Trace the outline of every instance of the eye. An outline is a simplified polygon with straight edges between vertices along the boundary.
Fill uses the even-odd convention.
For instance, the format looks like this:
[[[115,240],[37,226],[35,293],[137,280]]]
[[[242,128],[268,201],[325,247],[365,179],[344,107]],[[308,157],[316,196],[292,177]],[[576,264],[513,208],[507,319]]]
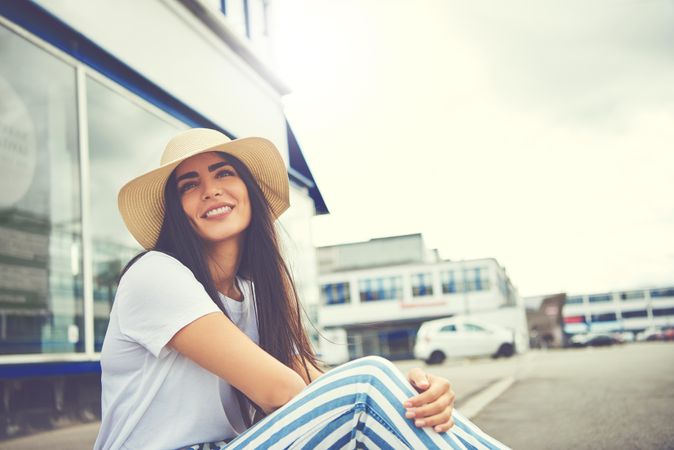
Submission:
[[[178,187],[178,192],[181,194],[183,194],[194,187],[198,186],[197,185],[197,183],[193,182],[190,181],[183,184]]]
[[[231,169],[223,169],[219,171],[218,171],[216,175],[217,178],[221,178],[229,176],[236,176],[236,173]]]

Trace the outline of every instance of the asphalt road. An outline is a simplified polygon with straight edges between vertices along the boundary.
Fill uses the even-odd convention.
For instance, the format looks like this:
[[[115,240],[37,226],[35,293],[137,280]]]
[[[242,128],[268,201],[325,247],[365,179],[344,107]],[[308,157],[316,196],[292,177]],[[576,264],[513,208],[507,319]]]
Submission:
[[[519,373],[510,389],[483,409],[473,420],[481,428],[515,449],[650,449],[674,449],[674,343],[649,342],[602,348],[574,349],[540,352],[528,362],[528,367]]]

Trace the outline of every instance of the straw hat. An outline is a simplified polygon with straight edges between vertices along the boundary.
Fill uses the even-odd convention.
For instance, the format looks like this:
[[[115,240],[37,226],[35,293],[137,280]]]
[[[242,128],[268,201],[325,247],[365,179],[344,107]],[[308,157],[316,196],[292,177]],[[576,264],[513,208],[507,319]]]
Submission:
[[[123,219],[129,231],[144,249],[150,249],[154,247],[159,236],[164,217],[165,208],[164,201],[164,187],[171,173],[183,160],[200,153],[215,151],[226,152],[239,159],[252,173],[271,209],[274,218],[278,218],[289,206],[289,182],[285,164],[279,152],[272,142],[264,138],[252,137],[232,140],[219,131],[202,128],[195,128],[183,132],[171,139],[166,146],[162,155],[159,168],[150,171],[130,181],[121,188],[118,197],[118,206]]]

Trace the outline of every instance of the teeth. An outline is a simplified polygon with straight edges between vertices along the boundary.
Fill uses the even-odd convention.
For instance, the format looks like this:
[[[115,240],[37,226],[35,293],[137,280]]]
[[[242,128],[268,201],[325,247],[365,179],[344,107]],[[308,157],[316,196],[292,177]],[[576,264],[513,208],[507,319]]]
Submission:
[[[233,209],[229,206],[225,206],[215,209],[211,210],[206,213],[206,217],[210,217],[211,216],[228,212],[229,212]]]

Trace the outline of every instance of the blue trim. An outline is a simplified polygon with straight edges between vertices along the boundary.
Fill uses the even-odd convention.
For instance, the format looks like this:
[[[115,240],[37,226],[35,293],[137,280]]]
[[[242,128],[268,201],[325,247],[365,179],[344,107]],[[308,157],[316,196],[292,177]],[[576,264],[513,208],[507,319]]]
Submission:
[[[315,208],[317,214],[329,214],[329,210],[316,183],[298,142],[294,133],[288,121],[286,119],[286,126],[288,143],[289,161],[289,173],[295,174],[299,173],[303,178],[311,183],[303,183],[309,190],[309,194],[314,202]]]
[[[101,374],[101,367],[99,361],[80,361],[78,362],[57,362],[53,363],[49,362],[10,364],[0,364],[0,379],[8,379],[67,375],[88,374]]]
[[[220,8],[222,13],[225,15],[227,15],[226,0],[221,0],[220,2],[221,8]]]

